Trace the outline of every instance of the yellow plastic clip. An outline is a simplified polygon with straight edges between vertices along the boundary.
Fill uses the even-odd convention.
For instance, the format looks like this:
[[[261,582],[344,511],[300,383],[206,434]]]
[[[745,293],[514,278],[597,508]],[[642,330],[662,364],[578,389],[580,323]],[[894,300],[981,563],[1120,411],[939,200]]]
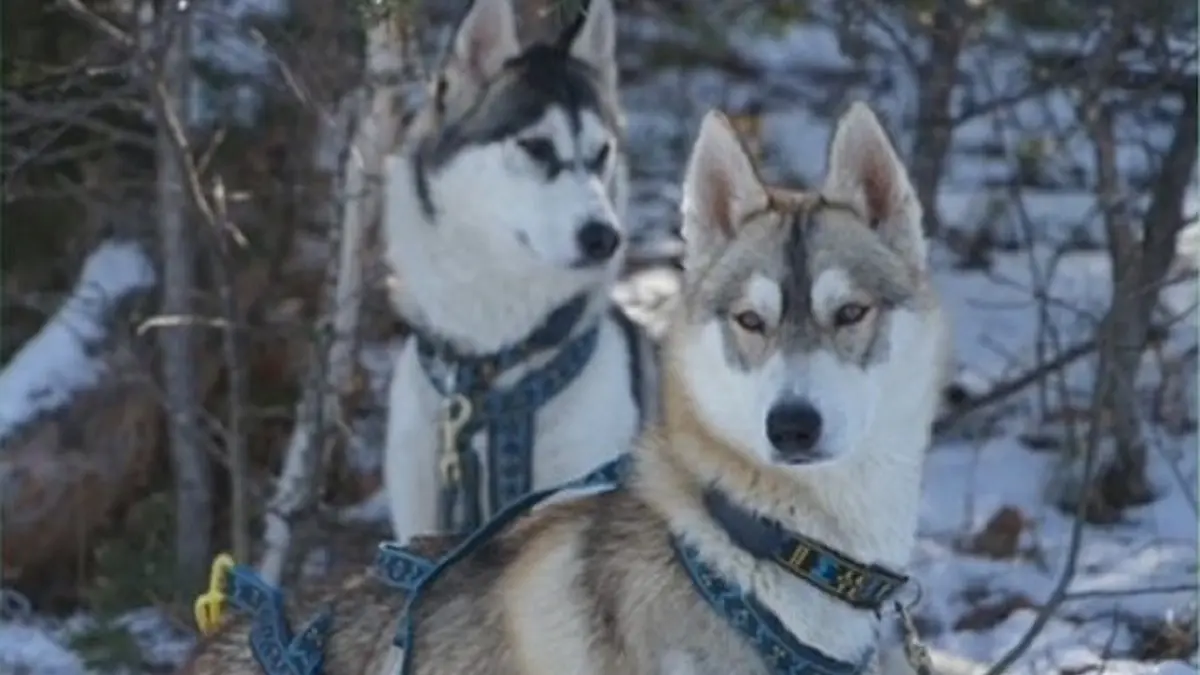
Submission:
[[[196,623],[201,633],[206,636],[213,634],[221,626],[226,599],[225,579],[235,565],[233,557],[227,553],[222,553],[215,557],[211,567],[208,587],[207,591],[196,599],[194,606],[194,611]]]

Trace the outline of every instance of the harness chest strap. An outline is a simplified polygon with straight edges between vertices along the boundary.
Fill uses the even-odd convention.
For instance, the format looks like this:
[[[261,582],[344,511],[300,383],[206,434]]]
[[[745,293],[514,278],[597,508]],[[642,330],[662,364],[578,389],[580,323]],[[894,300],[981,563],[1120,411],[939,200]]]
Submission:
[[[535,411],[559,394],[587,366],[598,342],[599,326],[594,326],[568,342],[568,338],[584,315],[588,298],[582,294],[555,310],[539,328],[518,344],[489,355],[462,355],[445,343],[420,332],[416,334],[419,359],[431,383],[445,399],[442,416],[440,451],[443,478],[442,529],[446,531],[471,531],[482,523],[479,505],[481,467],[471,448],[471,438],[480,431],[487,431],[489,513],[493,513],[532,490],[532,450],[535,434]],[[550,361],[511,386],[500,390],[493,385],[499,374],[539,352],[564,344]],[[455,522],[454,511],[461,512],[460,522]]]

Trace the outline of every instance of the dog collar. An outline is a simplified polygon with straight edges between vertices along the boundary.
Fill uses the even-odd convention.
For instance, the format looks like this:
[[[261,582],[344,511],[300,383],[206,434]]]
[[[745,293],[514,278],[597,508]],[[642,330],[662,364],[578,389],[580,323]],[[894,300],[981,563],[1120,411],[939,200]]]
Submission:
[[[677,558],[697,590],[714,611],[721,616],[758,651],[768,671],[774,675],[858,675],[865,672],[875,651],[869,646],[857,662],[845,661],[832,657],[813,646],[800,641],[783,624],[777,616],[755,598],[753,594],[745,591],[704,562],[695,548],[675,536],[671,541]]]
[[[440,366],[444,369],[453,368],[454,380],[453,391],[441,391],[443,395],[488,389],[501,373],[524,361],[537,352],[565,343],[582,318],[587,306],[588,296],[580,294],[553,310],[542,323],[523,339],[518,342],[488,354],[471,354],[460,351],[447,340],[428,330],[414,330],[418,351],[431,379],[439,389],[443,388],[444,373],[435,373],[431,366]]]
[[[793,575],[807,582],[821,591],[855,608],[880,612],[883,606],[908,580],[907,576],[876,564],[865,564],[812,538],[784,529],[778,522],[756,515],[733,503],[721,491],[709,489],[704,492],[704,504],[709,514],[724,530],[737,546],[759,559],[772,561]]]

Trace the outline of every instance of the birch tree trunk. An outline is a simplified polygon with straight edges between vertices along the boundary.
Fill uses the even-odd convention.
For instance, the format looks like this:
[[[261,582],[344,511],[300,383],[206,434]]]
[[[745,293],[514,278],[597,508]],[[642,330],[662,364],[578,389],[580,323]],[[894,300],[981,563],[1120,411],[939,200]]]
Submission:
[[[357,362],[358,335],[364,287],[363,273],[369,229],[377,224],[381,210],[381,179],[384,157],[396,144],[401,113],[396,107],[416,49],[411,30],[415,7],[395,8],[396,16],[379,19],[367,30],[366,83],[356,99],[364,102],[356,125],[334,125],[338,128],[354,127],[353,136],[342,155],[342,178],[339,198],[341,219],[332,219],[329,235],[330,255],[323,296],[327,306],[320,321],[315,351],[296,415],[296,426],[289,443],[276,492],[267,509],[264,535],[266,550],[259,566],[263,578],[278,585],[291,547],[293,518],[312,504],[317,494],[316,478],[333,444],[335,428],[344,429],[341,400],[353,391]],[[355,106],[344,106],[348,114],[355,114]]]
[[[157,138],[157,200],[163,271],[160,315],[176,319],[157,332],[166,399],[170,456],[176,492],[175,552],[180,592],[189,593],[201,587],[210,556],[211,514],[210,469],[199,431],[194,332],[190,320],[195,292],[195,245],[188,219],[188,199],[185,192],[183,162],[190,161],[175,135],[181,127],[186,131],[186,117],[181,114],[188,91],[190,14],[185,5],[165,4],[160,27],[167,44],[158,74],[156,110],[159,116]]]

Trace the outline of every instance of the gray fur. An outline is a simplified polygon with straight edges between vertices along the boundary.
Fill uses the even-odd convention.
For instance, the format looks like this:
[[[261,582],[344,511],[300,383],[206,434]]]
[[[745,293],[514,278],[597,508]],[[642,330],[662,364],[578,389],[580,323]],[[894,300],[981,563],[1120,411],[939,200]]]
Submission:
[[[871,326],[872,330],[859,348],[838,350],[865,366],[887,355],[887,343],[877,337],[886,332],[886,310],[898,307],[912,308],[919,299],[920,278],[903,257],[904,251],[890,247],[853,205],[826,199],[819,195],[774,191],[766,208],[755,212],[739,229],[739,237],[705,268],[688,300],[692,316],[729,316],[742,299],[748,280],[758,274],[778,284],[782,297],[782,315],[776,339],[779,350],[786,355],[799,355],[830,347],[838,349],[838,341],[824,319],[813,314],[812,295],[814,280],[829,269],[843,269],[862,292],[875,301],[883,316]],[[737,329],[728,321],[722,323],[726,335],[727,355],[730,364],[747,371],[755,365],[738,347]]]

